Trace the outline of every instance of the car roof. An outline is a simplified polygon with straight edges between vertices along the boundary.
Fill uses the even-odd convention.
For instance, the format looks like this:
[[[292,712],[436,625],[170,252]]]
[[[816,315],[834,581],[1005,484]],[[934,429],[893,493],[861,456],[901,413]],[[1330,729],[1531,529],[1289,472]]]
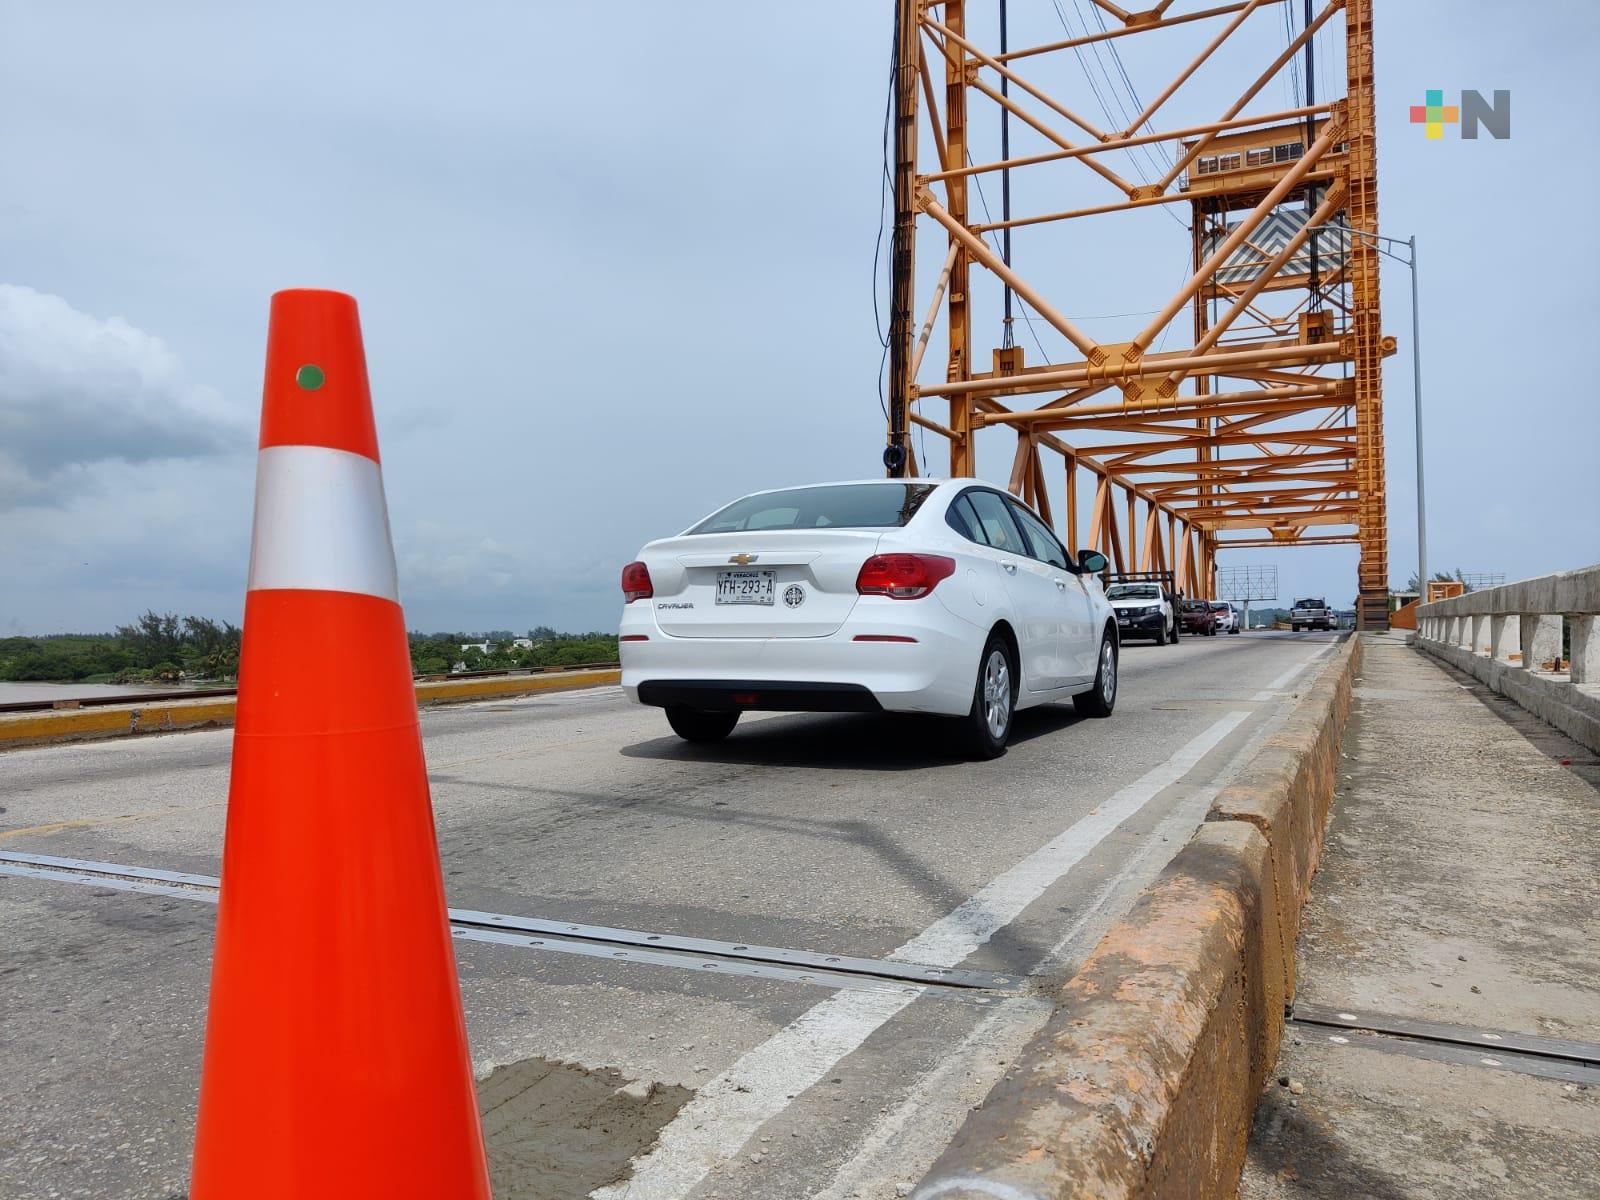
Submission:
[[[791,483],[775,487],[756,490],[742,495],[749,496],[760,495],[803,488],[862,485],[871,484],[921,484],[940,486],[948,484],[979,485],[1005,492],[1004,487],[985,480],[972,477],[947,477],[919,476],[894,478],[880,477],[868,478],[821,480]]]

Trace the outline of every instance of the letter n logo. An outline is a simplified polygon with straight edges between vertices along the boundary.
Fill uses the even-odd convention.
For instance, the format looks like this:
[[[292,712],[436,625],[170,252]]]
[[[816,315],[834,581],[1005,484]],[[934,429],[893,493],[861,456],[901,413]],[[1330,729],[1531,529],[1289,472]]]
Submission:
[[[1495,140],[1504,140],[1510,138],[1511,118],[1510,90],[1494,90],[1492,106],[1486,102],[1479,91],[1464,89],[1461,94],[1460,111],[1460,136],[1464,139],[1477,139],[1479,126],[1483,126]]]

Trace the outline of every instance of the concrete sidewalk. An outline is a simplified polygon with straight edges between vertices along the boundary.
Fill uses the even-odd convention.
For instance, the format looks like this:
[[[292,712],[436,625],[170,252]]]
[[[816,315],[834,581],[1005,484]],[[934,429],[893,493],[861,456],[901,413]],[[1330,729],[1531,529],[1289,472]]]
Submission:
[[[1488,1029],[1597,1043],[1600,1039],[1600,768],[1594,755],[1473,680],[1424,657],[1395,634],[1370,638],[1356,691],[1327,848],[1301,927],[1296,1013],[1352,1011],[1459,1026],[1469,1039]],[[1290,1025],[1277,1066],[1258,1109],[1240,1194],[1243,1200],[1288,1197],[1600,1196],[1600,1087],[1482,1065],[1477,1051],[1456,1052],[1470,1066],[1430,1058],[1430,1043],[1394,1038],[1381,1053],[1319,1025]]]

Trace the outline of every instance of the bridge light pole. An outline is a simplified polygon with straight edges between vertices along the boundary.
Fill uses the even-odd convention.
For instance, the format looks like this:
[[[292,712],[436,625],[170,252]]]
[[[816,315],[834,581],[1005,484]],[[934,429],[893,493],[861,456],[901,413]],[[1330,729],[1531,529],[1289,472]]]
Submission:
[[[1404,261],[1408,267],[1411,275],[1413,331],[1414,402],[1416,435],[1418,526],[1418,603],[1426,602],[1427,572],[1424,465],[1422,407],[1422,389],[1419,302],[1416,238],[1413,234],[1407,241],[1408,255]]]
[[[1411,278],[1411,299],[1413,334],[1413,369],[1417,496],[1418,572],[1419,603],[1425,602],[1427,590],[1427,570],[1422,388],[1418,270],[1416,238],[1415,234],[1403,241],[1340,225],[1315,227],[1317,231],[1325,230],[1337,233],[1371,238],[1378,252],[1408,267]],[[1407,254],[1403,257],[1387,247],[1406,247]]]

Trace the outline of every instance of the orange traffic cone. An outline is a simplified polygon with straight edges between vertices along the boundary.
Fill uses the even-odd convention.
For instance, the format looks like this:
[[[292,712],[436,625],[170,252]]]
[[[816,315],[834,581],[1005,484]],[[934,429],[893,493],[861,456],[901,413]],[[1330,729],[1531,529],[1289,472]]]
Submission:
[[[352,1198],[489,1198],[490,1192],[433,823],[356,305],[341,293],[294,289],[272,297],[249,587],[246,605],[221,891],[191,1190],[193,1200]]]

